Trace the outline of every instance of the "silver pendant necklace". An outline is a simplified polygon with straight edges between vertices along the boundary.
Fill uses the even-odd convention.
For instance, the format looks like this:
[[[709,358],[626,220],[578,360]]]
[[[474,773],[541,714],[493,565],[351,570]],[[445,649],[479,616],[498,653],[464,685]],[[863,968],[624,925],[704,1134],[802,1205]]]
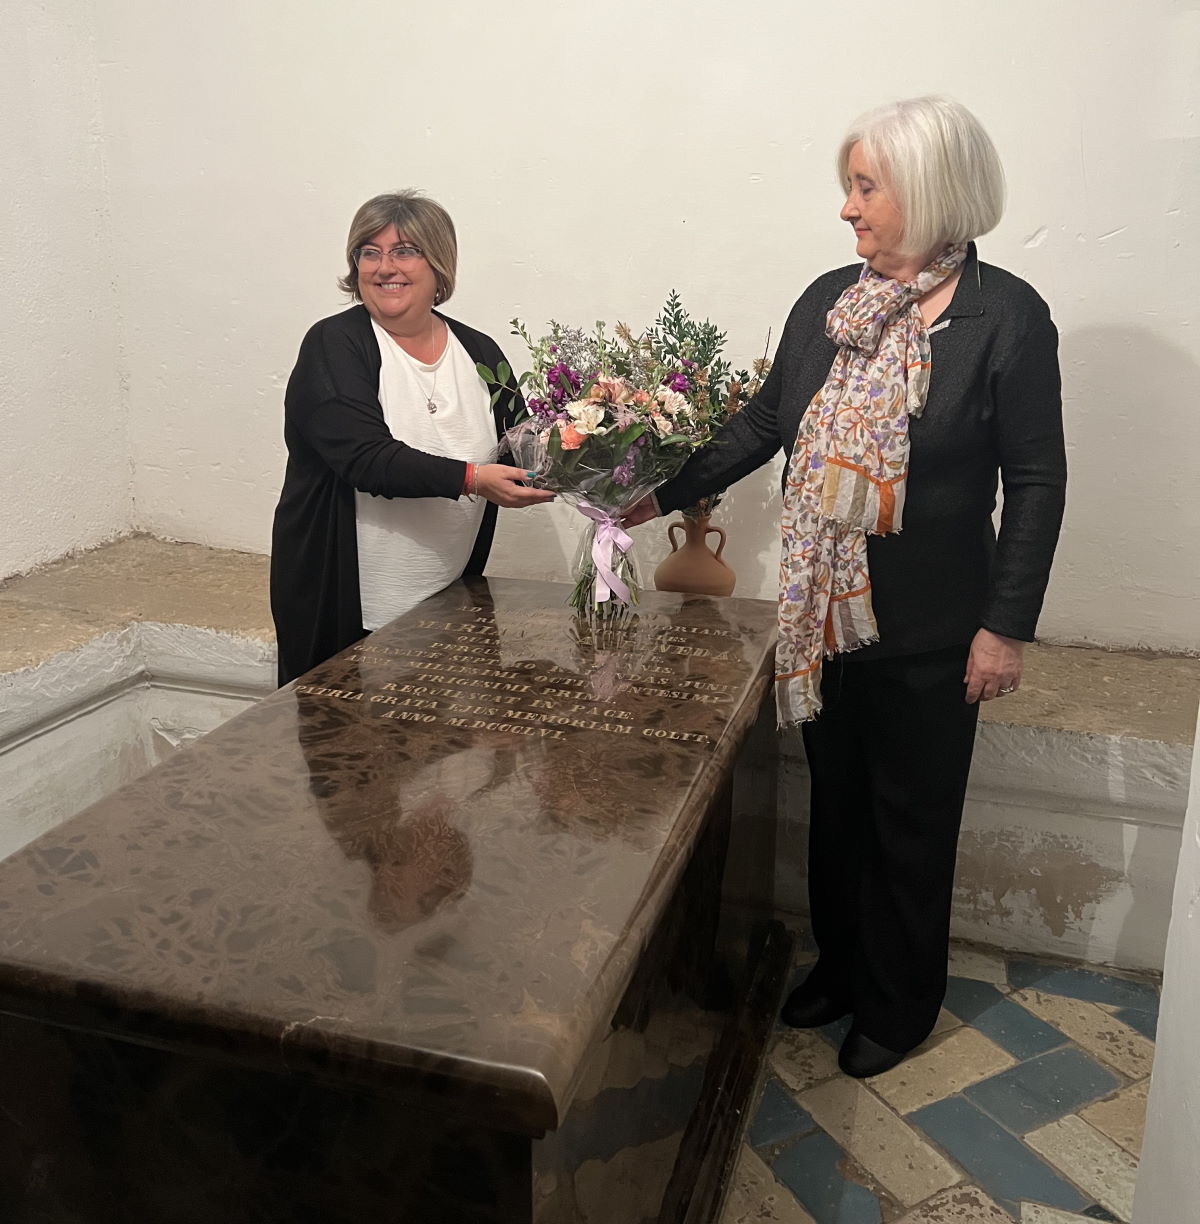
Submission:
[[[435,399],[438,376],[440,372],[440,357],[434,366],[433,382],[426,400],[426,407],[429,414],[434,415],[438,410],[437,404]],[[431,319],[431,345],[432,345],[436,327],[436,319]]]

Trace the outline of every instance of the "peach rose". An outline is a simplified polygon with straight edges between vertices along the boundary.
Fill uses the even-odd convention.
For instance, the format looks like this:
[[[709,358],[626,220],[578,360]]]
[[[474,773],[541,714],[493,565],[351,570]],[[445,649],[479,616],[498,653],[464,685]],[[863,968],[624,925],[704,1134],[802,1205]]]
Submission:
[[[579,449],[585,439],[586,435],[579,431],[573,424],[560,424],[560,439],[563,450]]]
[[[632,403],[639,405],[644,405],[650,401],[650,396],[645,390],[637,390],[632,397]]]
[[[603,401],[615,403],[628,403],[631,399],[631,392],[627,384],[622,379],[608,378],[603,378],[595,381],[588,394],[588,398],[592,400]]]

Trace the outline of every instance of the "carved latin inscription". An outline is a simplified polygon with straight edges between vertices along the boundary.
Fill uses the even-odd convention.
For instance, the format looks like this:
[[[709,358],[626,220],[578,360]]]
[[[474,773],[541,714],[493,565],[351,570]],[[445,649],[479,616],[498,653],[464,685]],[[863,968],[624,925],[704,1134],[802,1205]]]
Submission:
[[[433,640],[410,647],[384,644],[373,638],[364,639],[351,651],[353,661],[387,667],[392,677],[373,691],[298,684],[299,693],[341,702],[362,702],[380,719],[561,740],[568,727],[633,739],[709,744],[708,735],[646,724],[638,709],[642,701],[726,705],[734,699],[730,684],[680,674],[687,665],[669,658],[717,661],[733,658],[738,639],[720,629],[667,626],[636,634],[606,629],[602,644],[578,638],[585,655],[590,647],[611,674],[602,699],[593,692],[592,677],[559,670],[545,662],[523,661],[504,664],[490,616],[477,612],[477,621],[418,621],[417,628],[435,635]]]

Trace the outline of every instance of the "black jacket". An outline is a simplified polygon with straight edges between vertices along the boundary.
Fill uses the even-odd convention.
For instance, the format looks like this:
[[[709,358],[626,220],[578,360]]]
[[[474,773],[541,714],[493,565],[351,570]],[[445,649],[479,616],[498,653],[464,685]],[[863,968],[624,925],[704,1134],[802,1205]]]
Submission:
[[[952,300],[931,331],[932,364],[930,392],[922,415],[910,423],[910,466],[901,533],[868,537],[868,558],[880,643],[848,655],[847,660],[915,653],[968,643],[980,627],[1027,642],[1034,637],[1064,509],[1066,473],[1056,330],[1045,303],[1030,285],[1001,269],[979,262],[973,243]],[[802,416],[828,374],[837,348],[825,335],[826,315],[844,289],[859,277],[861,262],[823,275],[808,288],[790,312],[774,365],[759,394],[656,495],[663,512],[684,507],[759,468],[782,449],[790,457]],[[1005,498],[998,541],[992,525],[999,471]]]
[[[285,393],[285,439],[289,458],[273,526],[270,584],[271,606],[277,635],[279,684],[287,683],[361,637],[362,619],[358,572],[355,490],[390,497],[459,497],[464,483],[467,462],[428,454],[394,439],[387,426],[377,392],[382,359],[366,308],[358,305],[315,324],[304,338]],[[441,315],[472,359],[496,371],[503,355],[491,337]],[[482,574],[494,534],[496,506],[488,502],[465,574]],[[522,399],[512,382],[494,407],[497,436],[511,424]]]

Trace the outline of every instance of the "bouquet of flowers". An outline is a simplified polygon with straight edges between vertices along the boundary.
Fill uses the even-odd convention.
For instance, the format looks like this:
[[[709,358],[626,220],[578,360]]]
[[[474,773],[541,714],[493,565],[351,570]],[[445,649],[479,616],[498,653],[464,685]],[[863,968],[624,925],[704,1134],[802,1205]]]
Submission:
[[[725,337],[713,324],[693,322],[674,291],[653,326],[638,336],[621,323],[610,334],[602,321],[589,333],[551,321],[549,334],[535,340],[519,320],[513,320],[513,330],[529,347],[533,368],[519,379],[526,395],[527,415],[506,433],[503,445],[521,466],[535,473],[535,484],[553,491],[591,520],[578,561],[571,605],[590,618],[617,616],[638,602],[638,586],[631,539],[619,524],[622,515],[655,488],[676,474],[694,450],[708,441],[730,411],[735,411],[749,377],[743,372],[734,375],[718,356]],[[479,374],[490,382],[504,384],[510,372],[501,368],[494,374],[481,365]]]

